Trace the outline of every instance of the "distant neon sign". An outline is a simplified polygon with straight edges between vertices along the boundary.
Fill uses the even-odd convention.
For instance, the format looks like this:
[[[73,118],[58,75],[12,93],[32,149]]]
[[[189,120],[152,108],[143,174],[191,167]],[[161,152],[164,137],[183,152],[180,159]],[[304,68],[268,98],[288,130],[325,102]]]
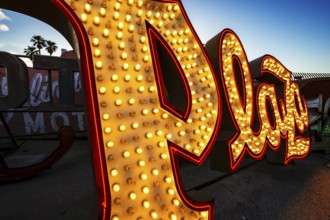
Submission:
[[[288,164],[291,159],[304,157],[308,153],[309,149],[310,139],[297,135],[297,133],[303,134],[305,130],[309,125],[308,120],[308,112],[305,100],[302,101],[297,83],[291,81],[291,72],[284,67],[277,59],[269,55],[263,57],[257,61],[258,73],[253,73],[263,77],[272,77],[278,81],[277,84],[283,85],[281,97],[277,97],[279,93],[276,89],[276,85],[265,81],[259,83],[256,87],[253,82],[252,72],[243,47],[239,39],[233,31],[229,30],[224,30],[221,34],[210,42],[216,43],[219,49],[218,54],[214,56],[215,51],[210,52],[213,63],[219,70],[225,99],[237,133],[229,140],[228,145],[231,170],[235,170],[239,165],[246,151],[253,157],[257,159],[261,158],[264,154],[267,146],[276,151],[280,148],[281,139],[287,139],[286,152],[283,163]],[[240,92],[239,77],[242,82],[244,91]],[[255,126],[257,122],[259,126]]]
[[[209,61],[210,51],[206,52],[192,26],[180,1],[172,0],[144,1],[140,0],[94,1],[52,0],[64,12],[74,27],[78,38],[85,90],[96,175],[99,189],[101,213],[99,218],[116,220],[121,219],[213,219],[213,203],[203,203],[192,201],[182,189],[176,158],[179,155],[197,164],[203,163],[217,139],[221,124],[222,109],[225,105],[234,123],[235,133],[228,142],[231,169],[235,171],[246,152],[258,159],[264,155],[267,145],[274,150],[278,149],[283,138],[287,140],[285,164],[295,158],[304,158],[309,150],[310,140],[301,135],[308,126],[308,114],[305,100],[301,99],[297,84],[291,81],[291,73],[275,57],[265,56],[260,63],[260,74],[270,74],[284,84],[284,94],[279,98],[275,84],[261,82],[255,89],[249,64],[243,47],[235,33],[230,30],[224,30],[215,41],[216,47],[211,48],[211,53],[216,54]],[[169,101],[168,92],[164,84],[166,71],[176,71],[183,86],[185,93],[184,108],[178,108]],[[255,115],[260,125],[258,130],[254,129]],[[164,62],[164,53],[168,60]],[[224,98],[221,103],[221,94]]]

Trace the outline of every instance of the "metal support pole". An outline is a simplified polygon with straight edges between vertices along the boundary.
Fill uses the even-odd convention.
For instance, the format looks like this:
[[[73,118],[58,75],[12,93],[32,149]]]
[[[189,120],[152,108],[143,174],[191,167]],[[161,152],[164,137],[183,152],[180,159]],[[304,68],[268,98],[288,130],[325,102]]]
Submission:
[[[4,127],[8,134],[10,138],[12,143],[16,149],[19,147],[12,133],[11,132],[11,131],[4,117],[0,111],[0,119],[3,124]]]

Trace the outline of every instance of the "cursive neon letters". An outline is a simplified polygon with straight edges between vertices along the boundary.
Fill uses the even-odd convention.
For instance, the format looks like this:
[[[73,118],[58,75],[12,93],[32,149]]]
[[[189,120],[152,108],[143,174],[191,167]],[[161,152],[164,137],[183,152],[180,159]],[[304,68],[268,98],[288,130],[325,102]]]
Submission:
[[[300,96],[297,84],[291,81],[291,74],[281,63],[271,56],[266,56],[262,59],[260,73],[277,77],[284,85],[284,97],[278,97],[276,86],[271,83],[260,83],[255,92],[251,71],[244,49],[237,36],[231,30],[226,30],[220,35],[218,46],[211,49],[219,55],[212,65],[179,0],[52,0],[66,15],[77,33],[85,91],[94,161],[99,194],[100,210],[100,219],[213,219],[213,205],[209,203],[201,203],[191,200],[182,189],[175,156],[180,155],[197,164],[201,164],[206,158],[218,136],[223,105],[227,105],[235,127],[235,134],[228,142],[231,168],[236,170],[246,151],[257,159],[264,155],[267,144],[274,150],[278,149],[283,138],[287,140],[287,149],[285,163],[294,158],[302,158],[308,154],[310,140],[295,133],[303,133],[308,124],[306,103]],[[178,108],[171,104],[167,95],[167,89],[164,85],[164,76],[174,70],[182,82],[185,93],[184,108]],[[261,127],[257,130],[252,129],[256,112]],[[162,61],[164,53],[168,58],[168,68]],[[225,99],[222,105],[220,89],[223,89]],[[242,79],[243,90],[238,84],[237,76]],[[268,112],[270,105],[273,112]],[[239,69],[233,67],[238,63]]]
[[[252,126],[254,123],[254,96],[252,75],[247,58],[242,45],[237,36],[230,30],[226,30],[221,33],[219,50],[221,69],[221,76],[225,90],[225,95],[230,108],[230,112],[235,122],[237,133],[228,143],[231,159],[231,169],[236,169],[245,151],[248,150],[249,154],[256,158],[260,158],[265,152],[267,144],[274,150],[277,150],[280,145],[281,137],[287,138],[287,151],[285,157],[285,165],[289,160],[306,155],[309,149],[309,139],[300,136],[296,136],[296,125],[302,134],[308,126],[308,116],[306,103],[302,101],[299,92],[298,85],[291,81],[291,73],[278,61],[274,58],[268,55],[263,57],[261,64],[261,74],[270,74],[278,78],[284,85],[284,99],[278,99],[276,93],[275,84],[261,83],[257,89],[256,103],[260,125],[258,131],[253,130]],[[236,78],[237,72],[241,72],[244,85],[244,95],[240,94]],[[266,107],[268,101],[274,114],[274,125],[270,121],[270,117]],[[235,69],[235,59],[239,64],[240,70]]]
[[[104,199],[102,204],[104,208],[103,216],[113,219],[127,219],[131,217],[138,219],[164,218],[175,219],[212,219],[212,204],[197,203],[188,198],[181,188],[175,157],[176,153],[198,164],[204,161],[216,138],[220,127],[219,121],[221,114],[219,88],[213,69],[203,48],[188,19],[180,2],[172,0],[162,1],[129,1],[66,1],[80,20],[73,19],[79,32],[83,33],[82,45],[88,41],[90,46],[83,53],[87,71],[91,76],[87,81],[92,108],[89,115],[95,126],[95,144],[100,150],[96,152],[99,171],[99,182],[103,187]],[[265,151],[265,144],[269,143],[274,150],[279,146],[281,135],[288,135],[288,147],[287,160],[296,155],[305,156],[309,148],[309,140],[295,137],[295,123],[301,131],[308,126],[307,109],[298,98],[299,112],[296,108],[296,99],[299,95],[296,84],[290,82],[290,74],[276,61],[265,60],[262,67],[285,81],[285,98],[278,107],[274,87],[263,83],[258,89],[258,106],[261,125],[260,131],[256,133],[251,132],[253,104],[253,89],[252,80],[244,50],[234,33],[225,32],[224,39],[219,48],[224,59],[220,61],[222,67],[220,73],[226,88],[227,102],[230,103],[232,116],[236,120],[237,134],[230,140],[231,162],[234,168],[247,145],[251,155],[262,155]],[[184,110],[180,111],[168,103],[162,77],[168,70],[160,65],[160,53],[168,53],[174,68],[181,78],[186,92],[187,105]],[[234,77],[234,69],[230,68],[231,59],[236,59],[241,65],[244,82],[244,101],[237,92]],[[275,117],[275,125],[271,125],[268,119],[265,106],[265,102],[270,102],[273,108]]]

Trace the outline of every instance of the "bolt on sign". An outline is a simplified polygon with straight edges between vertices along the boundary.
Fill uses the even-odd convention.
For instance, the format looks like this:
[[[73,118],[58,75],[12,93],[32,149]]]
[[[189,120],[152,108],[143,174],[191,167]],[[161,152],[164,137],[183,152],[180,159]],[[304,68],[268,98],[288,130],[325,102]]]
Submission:
[[[291,81],[291,73],[274,57],[267,55],[253,63],[257,70],[253,74],[242,44],[234,32],[227,29],[211,40],[203,47],[179,0],[52,0],[65,15],[75,29],[79,46],[81,65],[86,93],[86,99],[95,168],[99,192],[100,219],[213,219],[213,203],[197,202],[188,197],[181,185],[178,169],[177,156],[181,156],[197,164],[202,164],[225,129],[234,131],[220,148],[226,149],[232,171],[238,167],[245,153],[259,159],[264,155],[267,147],[275,151],[285,142],[284,164],[288,163],[293,159],[306,157],[310,147],[310,139],[304,136],[304,132],[309,125],[306,103],[300,96],[297,84]],[[225,155],[218,154],[218,160],[226,160]]]

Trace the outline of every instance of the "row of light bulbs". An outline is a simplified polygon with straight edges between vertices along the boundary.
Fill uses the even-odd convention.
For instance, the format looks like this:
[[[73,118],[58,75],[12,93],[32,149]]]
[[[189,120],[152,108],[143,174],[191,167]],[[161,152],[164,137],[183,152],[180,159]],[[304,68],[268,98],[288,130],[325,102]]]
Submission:
[[[302,105],[298,86],[294,83],[290,81],[291,77],[291,73],[280,63],[271,57],[268,57],[263,60],[263,70],[268,71],[285,82],[285,104],[278,106],[276,94],[274,85],[266,84],[260,84],[257,96],[258,114],[260,121],[260,129],[257,134],[251,129],[252,111],[253,107],[252,103],[253,97],[253,83],[246,56],[242,51],[244,51],[237,37],[232,33],[227,33],[222,42],[223,79],[224,79],[231,110],[238,126],[239,134],[231,143],[232,154],[235,162],[242,154],[246,145],[255,156],[260,155],[264,150],[266,146],[266,140],[268,140],[274,150],[278,148],[281,140],[281,136],[287,135],[288,143],[287,158],[294,156],[305,155],[309,148],[308,139],[295,137],[295,127],[297,126],[301,133],[308,124],[308,120],[307,107]],[[241,64],[241,69],[243,74],[245,93],[245,100],[242,101],[237,88],[238,86],[235,78],[232,61],[234,55],[237,56]],[[274,112],[269,114],[274,114],[274,125],[271,124],[266,106],[267,99],[271,103]],[[298,106],[296,106],[295,97],[298,99]],[[299,109],[300,115],[297,109]]]
[[[89,32],[93,53],[99,102],[101,107],[100,112],[105,151],[108,156],[109,181],[114,205],[111,206],[112,212],[112,219],[126,219],[125,215],[132,216],[143,215],[145,219],[155,219],[162,218],[166,212],[169,219],[180,219],[184,216],[190,219],[208,219],[208,212],[190,210],[178,195],[173,175],[167,147],[167,140],[174,142],[193,154],[201,155],[212,135],[218,113],[216,96],[214,80],[209,68],[202,63],[207,63],[204,58],[200,58],[199,45],[192,39],[195,39],[185,22],[178,4],[147,1],[122,1],[118,0],[102,2],[101,7],[96,6],[101,3],[89,1],[82,9],[76,8],[76,12]],[[190,117],[185,122],[168,113],[164,112],[158,105],[158,89],[154,80],[150,78],[153,74],[149,43],[143,20],[147,20],[164,38],[175,54],[188,80],[192,98],[192,109]],[[160,205],[165,209],[159,208],[160,201],[167,202],[166,206]],[[159,199],[159,194],[167,194],[166,198]],[[161,185],[155,184],[158,179],[163,181]],[[121,206],[116,205],[120,200]],[[161,169],[158,164],[163,164]],[[141,206],[145,209],[140,211]]]

